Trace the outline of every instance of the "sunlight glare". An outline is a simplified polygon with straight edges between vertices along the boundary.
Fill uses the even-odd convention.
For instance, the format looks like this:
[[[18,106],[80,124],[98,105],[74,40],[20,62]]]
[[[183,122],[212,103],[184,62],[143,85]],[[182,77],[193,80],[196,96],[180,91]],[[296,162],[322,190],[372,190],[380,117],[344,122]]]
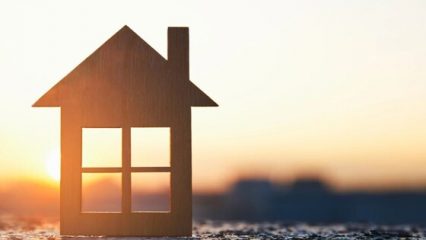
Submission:
[[[60,179],[60,158],[59,151],[51,151],[46,159],[45,165],[47,173],[50,177],[56,181],[59,181]]]

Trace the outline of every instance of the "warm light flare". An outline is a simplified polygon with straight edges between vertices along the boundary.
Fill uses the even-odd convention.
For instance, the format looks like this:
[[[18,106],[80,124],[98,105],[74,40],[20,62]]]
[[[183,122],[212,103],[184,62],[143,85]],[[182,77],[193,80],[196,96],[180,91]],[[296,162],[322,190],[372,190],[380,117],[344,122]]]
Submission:
[[[47,173],[53,180],[58,181],[60,180],[60,159],[59,152],[57,151],[51,151],[46,159],[45,166]]]

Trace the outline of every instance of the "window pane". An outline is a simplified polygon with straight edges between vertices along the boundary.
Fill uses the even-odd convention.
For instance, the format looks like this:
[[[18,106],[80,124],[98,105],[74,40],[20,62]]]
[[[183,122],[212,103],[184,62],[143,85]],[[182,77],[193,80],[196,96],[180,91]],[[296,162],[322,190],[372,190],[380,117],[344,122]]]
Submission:
[[[121,212],[121,173],[82,173],[82,212]]]
[[[83,128],[82,138],[83,136],[82,145],[82,167],[121,167],[121,159],[122,154],[121,149],[122,149],[121,140],[122,131],[121,128]]]
[[[145,211],[170,211],[170,173],[166,172],[156,172],[152,173],[132,173],[131,177],[132,179],[132,212]]]
[[[131,128],[131,165],[134,167],[150,167],[154,166],[159,167],[166,167],[170,166],[170,128]]]

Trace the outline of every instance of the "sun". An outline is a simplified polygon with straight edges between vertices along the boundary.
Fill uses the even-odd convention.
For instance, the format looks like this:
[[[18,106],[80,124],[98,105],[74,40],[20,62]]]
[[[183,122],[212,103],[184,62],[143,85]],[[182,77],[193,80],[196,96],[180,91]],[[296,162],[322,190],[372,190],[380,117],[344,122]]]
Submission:
[[[52,151],[47,157],[45,163],[45,168],[47,172],[47,173],[53,180],[58,181],[60,180],[60,161],[59,152],[57,151]]]

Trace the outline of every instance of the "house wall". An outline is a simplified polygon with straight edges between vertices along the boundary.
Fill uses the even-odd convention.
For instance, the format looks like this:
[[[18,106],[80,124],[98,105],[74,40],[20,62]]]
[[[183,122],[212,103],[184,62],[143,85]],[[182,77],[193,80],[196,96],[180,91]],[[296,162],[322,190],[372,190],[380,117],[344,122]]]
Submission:
[[[81,108],[70,106],[61,108],[61,203],[60,211],[61,225],[60,230],[62,234],[109,235],[160,236],[165,235],[176,236],[191,235],[192,229],[192,194],[191,137],[191,111],[189,107],[175,109],[173,116],[167,112],[161,120],[137,115],[131,116],[127,115],[116,116],[112,122],[108,124],[106,120],[99,121],[99,116],[89,116],[87,111],[83,115]],[[171,213],[156,213],[152,212],[136,213],[81,213],[81,200],[82,172],[81,168],[82,158],[82,127],[122,127],[124,126],[135,127],[170,127],[171,146]]]

